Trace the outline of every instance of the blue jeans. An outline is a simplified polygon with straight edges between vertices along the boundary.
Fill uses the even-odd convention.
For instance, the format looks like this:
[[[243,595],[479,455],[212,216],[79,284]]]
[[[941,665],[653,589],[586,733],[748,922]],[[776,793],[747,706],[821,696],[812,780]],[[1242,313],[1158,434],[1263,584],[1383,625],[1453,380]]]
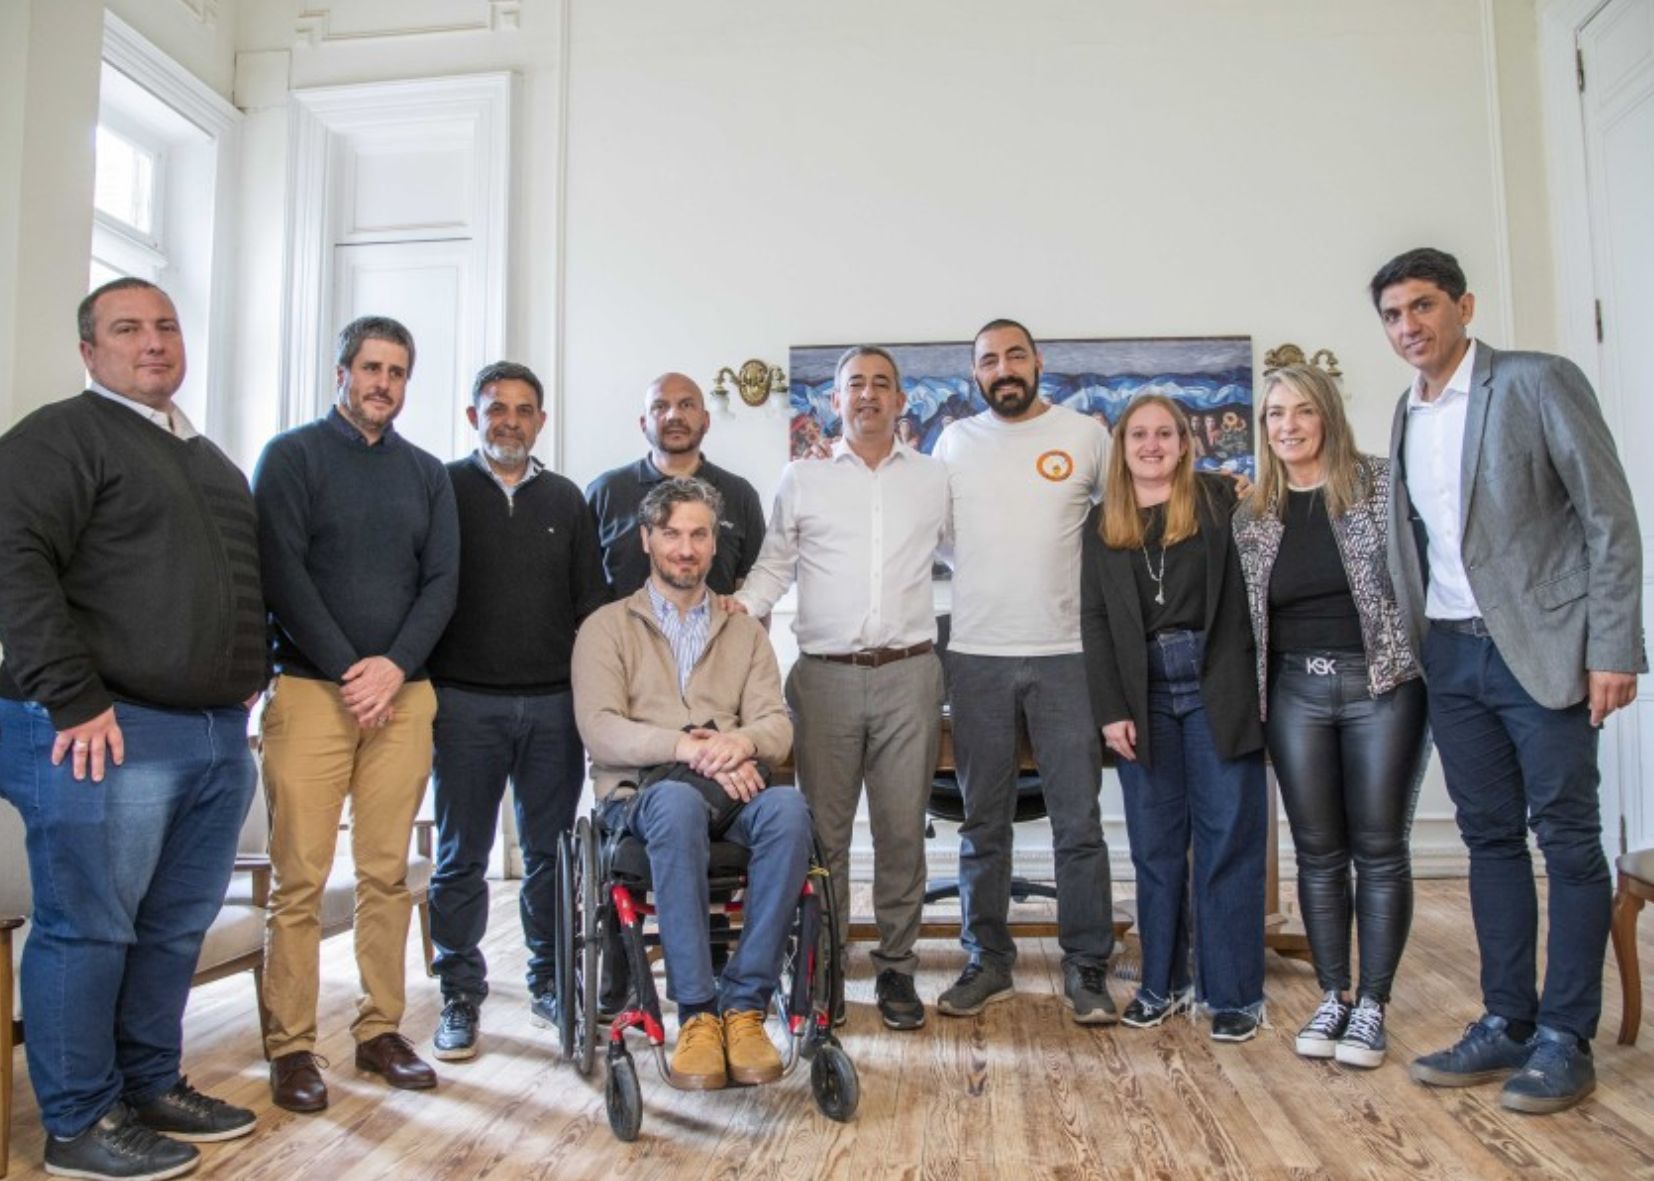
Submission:
[[[974,962],[985,961],[1010,971],[1017,953],[1008,928],[1018,754],[1018,717],[1026,724],[1052,830],[1059,938],[1064,964],[1105,965],[1113,948],[1113,912],[1110,871],[1100,818],[1101,742],[1092,714],[1083,656],[1079,653],[1033,657],[983,656],[948,651],[945,660],[954,749],[966,817],[960,829],[959,877],[962,914],[961,942]]]
[[[205,933],[223,902],[257,773],[247,743],[247,710],[238,707],[201,711],[164,710],[121,704],[114,708],[125,741],[125,760],[100,782],[73,780],[69,758],[54,768],[49,758],[56,733],[44,707],[0,699],[0,794],[20,810],[24,823],[34,901],[33,927],[22,956],[21,980],[30,1074],[46,1130],[57,1136],[76,1136],[120,1099],[142,1105],[179,1082],[183,1013]]]
[[[1149,720],[1153,767],[1123,759],[1119,764],[1132,857],[1137,874],[1137,917],[1143,957],[1141,992],[1158,1001],[1189,986],[1188,951],[1193,928],[1196,997],[1216,1011],[1259,1011],[1263,1000],[1265,891],[1267,856],[1267,794],[1262,751],[1226,760],[1216,750],[1199,691],[1205,644],[1203,633],[1179,632],[1152,638],[1148,644]]]
[[[775,786],[762,791],[742,808],[722,839],[750,850],[741,937],[718,982],[714,982],[710,956],[708,867],[710,843],[707,807],[697,788],[665,780],[650,787],[634,799],[609,803],[605,819],[611,824],[627,822],[629,832],[646,842],[659,932],[666,968],[668,997],[675,1002],[700,1005],[717,999],[723,1012],[766,1011],[778,983],[785,945],[798,905],[809,862],[812,838],[811,816],[803,796],[794,786]]]
[[[479,1001],[488,994],[487,965],[479,945],[487,926],[489,894],[484,874],[508,778],[511,782],[525,871],[519,909],[528,952],[527,985],[532,996],[547,990],[553,983],[556,851],[558,836],[572,827],[584,779],[584,753],[575,725],[571,692],[526,696],[498,696],[438,686],[434,736],[433,793],[437,834],[436,863],[430,890],[431,930],[436,952],[434,963],[445,1001],[463,996]]]
[[[1470,900],[1480,955],[1483,1002],[1487,1011],[1512,1021],[1534,1022],[1587,1039],[1594,1037],[1601,1010],[1601,977],[1610,923],[1611,878],[1603,851],[1598,794],[1597,731],[1590,726],[1587,702],[1557,711],[1541,706],[1521,687],[1489,637],[1454,633],[1432,626],[1423,649],[1429,718],[1460,832],[1470,854]],[[1537,898],[1526,834],[1530,826],[1537,836],[1547,869],[1549,927],[1544,995],[1536,991]]]

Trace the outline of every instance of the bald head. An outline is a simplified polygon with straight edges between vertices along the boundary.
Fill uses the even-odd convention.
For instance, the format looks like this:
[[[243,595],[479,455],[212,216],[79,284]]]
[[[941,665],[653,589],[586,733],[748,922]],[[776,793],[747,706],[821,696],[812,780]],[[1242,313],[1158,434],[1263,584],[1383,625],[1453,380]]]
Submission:
[[[670,372],[659,377],[647,388],[640,426],[651,447],[657,467],[681,466],[684,461],[697,462],[701,443],[711,424],[701,389],[693,379],[682,373]]]

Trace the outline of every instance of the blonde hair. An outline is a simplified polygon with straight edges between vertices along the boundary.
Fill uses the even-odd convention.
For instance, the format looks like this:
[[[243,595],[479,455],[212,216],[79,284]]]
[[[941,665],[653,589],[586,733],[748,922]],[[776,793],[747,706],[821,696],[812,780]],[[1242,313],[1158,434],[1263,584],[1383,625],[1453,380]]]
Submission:
[[[1196,482],[1189,424],[1181,408],[1167,395],[1146,392],[1134,398],[1115,424],[1107,474],[1099,532],[1105,544],[1114,549],[1139,548],[1145,543],[1145,532],[1131,474],[1126,462],[1125,434],[1131,420],[1139,411],[1152,406],[1161,407],[1170,414],[1182,445],[1182,452],[1172,478],[1171,495],[1166,505],[1162,543],[1170,546],[1195,535],[1198,530],[1195,508]]]
[[[1322,491],[1328,515],[1335,518],[1345,514],[1371,492],[1371,477],[1356,448],[1353,433],[1344,410],[1342,396],[1332,378],[1317,366],[1297,363],[1266,374],[1259,414],[1259,432],[1265,443],[1258,449],[1259,476],[1244,502],[1244,510],[1257,517],[1271,511],[1280,519],[1285,519],[1288,485],[1286,468],[1267,443],[1269,399],[1276,388],[1283,387],[1301,396],[1313,407],[1321,423],[1322,437],[1320,456],[1324,478]]]

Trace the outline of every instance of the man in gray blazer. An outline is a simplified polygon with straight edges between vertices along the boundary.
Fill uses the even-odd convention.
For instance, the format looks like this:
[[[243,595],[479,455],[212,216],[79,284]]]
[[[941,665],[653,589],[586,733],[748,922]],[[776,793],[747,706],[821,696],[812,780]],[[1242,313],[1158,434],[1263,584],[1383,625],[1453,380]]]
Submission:
[[[1470,861],[1470,896],[1480,955],[1484,1014],[1453,1047],[1415,1060],[1413,1078],[1435,1086],[1464,1086],[1504,1078],[1501,1105],[1527,1113],[1560,1111],[1584,1098],[1596,1085],[1590,1045],[1600,1014],[1601,976],[1610,918],[1610,877],[1601,844],[1596,737],[1604,717],[1634,700],[1638,672],[1646,670],[1641,621],[1641,551],[1632,498],[1612,438],[1588,381],[1573,363],[1553,355],[1496,351],[1466,334],[1475,303],[1454,257],[1423,247],[1388,262],[1371,281],[1371,295],[1394,350],[1418,372],[1398,404],[1393,428],[1390,562],[1397,598],[1425,672],[1431,726]],[[1549,877],[1547,967],[1542,994],[1536,987],[1537,902],[1526,828],[1536,833]]]

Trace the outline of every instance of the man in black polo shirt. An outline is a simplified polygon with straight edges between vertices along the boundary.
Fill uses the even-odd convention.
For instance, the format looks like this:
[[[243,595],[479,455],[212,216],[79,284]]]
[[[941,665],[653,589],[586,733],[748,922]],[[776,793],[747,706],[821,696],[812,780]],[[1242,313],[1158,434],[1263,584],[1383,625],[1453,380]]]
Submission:
[[[549,1024],[552,1018],[554,887],[556,839],[572,825],[584,778],[584,754],[575,723],[569,672],[575,629],[608,595],[593,524],[577,485],[541,465],[530,453],[545,422],[542,383],[526,366],[500,361],[478,372],[467,417],[479,434],[479,447],[471,456],[448,465],[461,524],[460,594],[454,616],[429,661],[439,706],[435,726],[434,796],[439,848],[430,894],[432,932],[444,1006],[433,1044],[438,1059],[463,1060],[476,1055],[480,1005],[487,994],[486,961],[479,947],[487,922],[489,893],[483,876],[507,779],[512,785],[525,869],[519,912],[528,949],[527,981],[534,1016]]]
[[[765,524],[761,501],[750,483],[710,462],[700,448],[711,423],[701,390],[693,380],[682,373],[667,373],[656,379],[647,390],[640,425],[651,450],[644,458],[599,475],[586,489],[603,553],[604,570],[614,597],[623,598],[639,590],[649,578],[650,565],[639,534],[637,515],[641,502],[650,489],[667,477],[693,476],[713,485],[722,495],[725,507],[707,585],[715,594],[733,594],[753,565],[764,538]]]

